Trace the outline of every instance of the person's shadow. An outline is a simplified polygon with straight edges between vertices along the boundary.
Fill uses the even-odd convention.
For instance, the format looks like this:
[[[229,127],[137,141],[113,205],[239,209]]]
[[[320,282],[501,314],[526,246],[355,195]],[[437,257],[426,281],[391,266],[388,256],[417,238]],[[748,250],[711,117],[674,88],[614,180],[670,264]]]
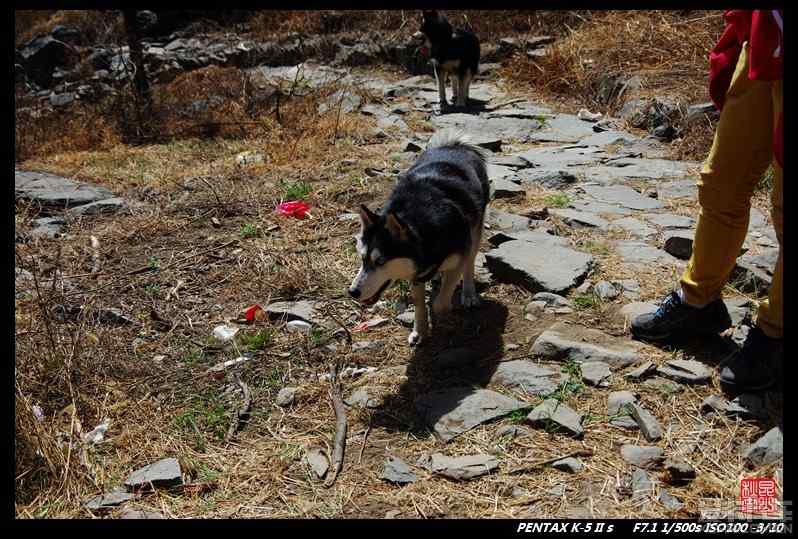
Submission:
[[[415,347],[411,352],[406,371],[407,379],[391,394],[385,397],[381,406],[376,409],[372,418],[373,425],[381,427],[390,432],[410,432],[423,437],[438,419],[455,408],[466,397],[479,388],[488,385],[496,370],[503,352],[503,337],[508,311],[504,305],[483,297],[479,307],[466,311],[456,305],[454,309],[440,320],[433,319],[428,337],[423,345]],[[419,396],[438,390],[446,390],[456,388],[456,396],[431,412],[420,413],[416,410],[415,401]],[[459,298],[459,289],[454,295]]]

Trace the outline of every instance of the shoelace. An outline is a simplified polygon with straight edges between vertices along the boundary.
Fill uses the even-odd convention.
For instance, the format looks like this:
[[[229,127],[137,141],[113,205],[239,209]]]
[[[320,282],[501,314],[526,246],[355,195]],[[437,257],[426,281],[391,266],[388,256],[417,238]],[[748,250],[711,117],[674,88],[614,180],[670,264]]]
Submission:
[[[666,315],[673,310],[678,307],[681,303],[679,296],[676,292],[672,292],[671,295],[666,298],[657,310],[655,314],[655,317],[659,318]]]

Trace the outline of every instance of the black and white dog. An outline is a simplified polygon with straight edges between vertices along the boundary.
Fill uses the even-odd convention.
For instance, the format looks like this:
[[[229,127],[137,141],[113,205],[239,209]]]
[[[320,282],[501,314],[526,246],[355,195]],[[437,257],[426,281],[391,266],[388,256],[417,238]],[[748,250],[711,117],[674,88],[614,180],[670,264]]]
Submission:
[[[462,304],[466,307],[477,306],[479,301],[474,282],[474,262],[480,246],[486,208],[489,198],[489,183],[484,153],[458,133],[447,130],[438,133],[431,138],[427,148],[410,169],[399,175],[396,185],[387,202],[375,213],[364,205],[360,207],[361,230],[356,240],[362,264],[348,291],[352,297],[366,305],[373,305],[390,284],[397,280],[410,281],[415,309],[414,328],[407,341],[412,345],[419,343],[429,332],[425,296],[425,283],[441,272],[442,281],[438,294],[431,307],[436,316],[451,309],[453,294],[462,277]]]
[[[423,37],[426,41],[426,45],[439,87],[439,98],[441,110],[448,107],[445,88],[447,78],[451,78],[452,82],[453,102],[459,107],[468,106],[469,90],[472,79],[477,75],[480,56],[480,42],[476,35],[468,31],[461,29],[454,30],[450,23],[440,14],[436,11],[424,11],[422,24],[420,30],[413,36],[418,39]]]

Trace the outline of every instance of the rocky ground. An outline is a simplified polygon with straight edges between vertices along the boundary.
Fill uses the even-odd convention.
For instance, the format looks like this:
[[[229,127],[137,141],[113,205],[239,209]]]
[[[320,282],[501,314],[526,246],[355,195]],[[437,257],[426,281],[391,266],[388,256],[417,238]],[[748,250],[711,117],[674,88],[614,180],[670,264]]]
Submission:
[[[511,93],[490,63],[472,87],[469,110],[440,112],[435,81],[428,76],[388,77],[369,70],[306,63],[295,66],[251,66],[256,85],[290,85],[301,79],[310,89],[335,83],[343,88],[319,106],[369,123],[368,140],[384,159],[360,170],[361,185],[345,186],[345,204],[336,192],[320,191],[317,214],[303,222],[268,214],[259,239],[235,239],[236,224],[204,212],[169,218],[192,237],[173,246],[161,237],[157,252],[135,236],[112,253],[107,249],[91,259],[112,275],[157,280],[164,289],[146,302],[125,299],[134,286],[108,280],[116,296],[104,297],[84,275],[54,272],[44,281],[19,253],[16,277],[17,308],[42,296],[41,287],[59,288],[63,297],[95,299],[90,310],[78,301],[59,303],[59,324],[95,324],[97,336],[126,340],[128,360],[146,363],[128,386],[109,389],[110,401],[132,407],[124,392],[132,390],[137,406],[157,409],[170,434],[136,430],[137,411],[115,412],[109,403],[96,415],[114,419],[76,439],[95,487],[69,506],[72,514],[136,518],[237,516],[362,518],[718,516],[734,513],[740,478],[773,475],[781,489],[781,389],[757,395],[723,395],[714,367],[744,339],[757,299],[766,292],[778,247],[764,207],[752,208],[750,231],[726,297],[736,328],[717,339],[663,349],[630,340],[628,318],[651,309],[675,285],[690,253],[696,214],[696,163],[668,160],[666,138],[628,129],[620,119],[594,117],[587,112],[556,110],[530,96]],[[459,127],[488,152],[492,197],[477,277],[484,305],[437,322],[431,341],[414,350],[404,344],[413,316],[402,290],[366,310],[306,279],[290,294],[276,289],[235,297],[225,280],[242,281],[253,264],[268,272],[279,258],[271,238],[305,227],[316,235],[282,257],[326,252],[328,266],[313,266],[343,290],[357,265],[349,244],[358,224],[352,210],[361,201],[378,204],[390,189],[395,172],[409,167],[434,130]],[[63,177],[56,162],[30,171],[23,162],[15,172],[15,196],[33,218],[17,228],[17,246],[55,251],[72,236],[104,242],[103,233],[127,228],[163,200],[109,184],[101,186]],[[335,416],[328,402],[328,363],[338,359],[349,424],[344,467],[331,489],[320,486],[330,475]],[[201,265],[214,276],[204,285],[166,276],[188,264]],[[213,425],[205,402],[200,415],[186,415],[192,397],[211,391],[220,410]],[[225,429],[250,390],[247,420],[233,439],[213,433]],[[201,361],[188,361],[173,346],[177,339],[200,341]],[[228,156],[238,171],[263,165],[257,150]],[[327,165],[362,164],[364,156],[346,147]],[[148,54],[165,57],[191,45],[151,43]],[[270,344],[249,347],[258,327],[274,331]],[[248,321],[239,312],[257,302],[263,315]],[[194,427],[172,429],[177,418]],[[369,101],[351,87],[378,97]],[[38,420],[55,421],[57,410]]]

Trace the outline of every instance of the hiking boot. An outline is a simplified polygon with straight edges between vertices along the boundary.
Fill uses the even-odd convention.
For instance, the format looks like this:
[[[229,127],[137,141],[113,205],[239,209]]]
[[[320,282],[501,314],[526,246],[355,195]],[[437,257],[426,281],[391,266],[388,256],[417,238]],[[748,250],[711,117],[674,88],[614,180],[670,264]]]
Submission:
[[[749,332],[743,346],[728,359],[720,365],[720,383],[730,386],[739,391],[757,391],[769,388],[776,382],[778,369],[780,365],[783,354],[782,340],[767,337],[759,327],[754,327]]]
[[[631,330],[634,337],[642,340],[655,341],[661,341],[699,335],[717,334],[731,327],[731,319],[724,302],[719,298],[702,308],[693,307],[683,302],[677,292],[672,292],[661,304],[656,311],[637,316],[631,323]]]

